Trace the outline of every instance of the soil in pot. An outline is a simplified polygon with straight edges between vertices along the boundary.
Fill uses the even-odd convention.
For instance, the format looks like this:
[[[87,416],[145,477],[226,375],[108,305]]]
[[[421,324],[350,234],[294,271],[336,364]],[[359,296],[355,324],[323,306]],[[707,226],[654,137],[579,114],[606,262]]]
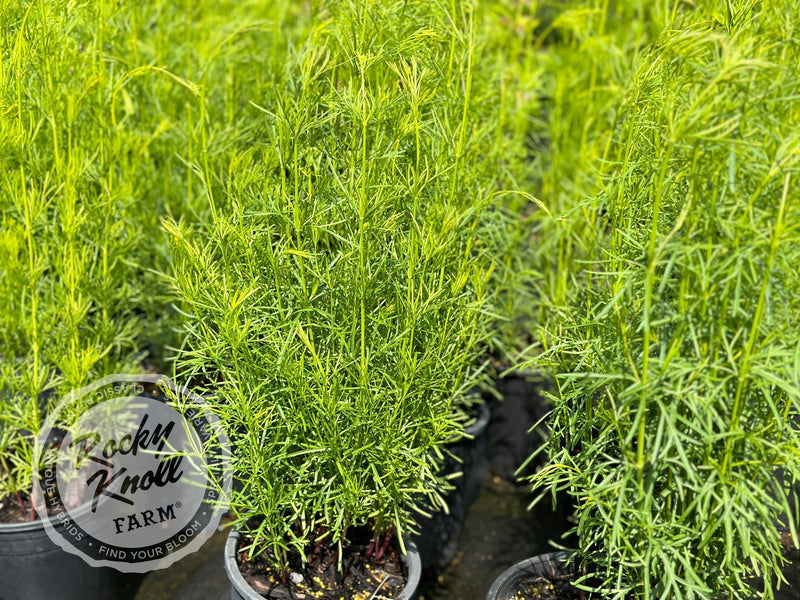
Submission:
[[[578,572],[573,563],[569,562],[569,554],[565,552],[551,552],[526,559],[515,564],[499,575],[492,585],[486,597],[487,600],[599,600],[594,595],[578,589],[573,584],[578,577]]]
[[[274,568],[266,556],[262,555],[247,561],[246,552],[239,551],[236,556],[240,572],[251,588],[267,599],[301,599],[338,600],[342,599],[363,600],[374,597],[389,598],[400,598],[405,587],[408,573],[399,551],[390,542],[388,536],[375,545],[367,528],[358,528],[348,536],[350,543],[343,547],[342,570],[337,569],[339,558],[337,549],[324,542],[312,543],[304,564],[298,551],[292,551],[289,555],[289,567],[285,573]],[[245,537],[241,546],[246,548],[252,540]]]
[[[590,600],[590,596],[574,587],[572,584],[574,577],[568,576],[555,576],[551,577],[539,577],[528,580],[522,581],[518,584],[516,595],[509,596],[508,600]]]
[[[21,494],[6,502],[0,501],[0,524],[9,524],[29,522],[35,520],[35,513],[29,508],[30,504]]]

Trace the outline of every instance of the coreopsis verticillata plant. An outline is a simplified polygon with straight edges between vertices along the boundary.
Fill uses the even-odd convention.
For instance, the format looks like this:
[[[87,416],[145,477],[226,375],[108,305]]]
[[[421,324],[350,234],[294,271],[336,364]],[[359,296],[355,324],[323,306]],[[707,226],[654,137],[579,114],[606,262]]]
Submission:
[[[311,538],[342,548],[354,527],[369,526],[377,540],[412,531],[416,513],[441,506],[446,484],[438,474],[444,444],[460,436],[466,416],[465,394],[476,383],[496,316],[490,279],[509,224],[509,213],[494,200],[506,194],[510,174],[497,166],[517,159],[516,138],[504,135],[499,106],[505,101],[495,73],[480,72],[480,59],[493,53],[482,32],[489,13],[467,2],[315,3],[302,44],[292,42],[252,104],[253,129],[249,150],[233,158],[224,175],[224,193],[216,195],[213,221],[203,228],[167,220],[173,243],[174,279],[186,316],[186,339],[178,359],[178,371],[198,384],[229,433],[233,449],[233,472],[239,483],[230,500],[235,526],[246,535],[248,555],[264,553],[275,566],[284,567],[290,550],[306,553]]]
[[[797,517],[791,504],[800,471],[796,419],[800,401],[800,273],[800,202],[796,180],[800,163],[798,51],[791,17],[800,6],[745,1],[681,7],[662,34],[645,51],[626,95],[600,193],[580,206],[593,219],[592,241],[575,286],[540,331],[545,352],[535,361],[555,372],[548,465],[533,478],[542,493],[564,491],[575,500],[580,553],[592,578],[582,582],[612,598],[772,598],[783,562],[778,525],[786,527],[797,544]],[[756,578],[764,581],[763,593],[750,588]]]
[[[169,309],[170,288],[162,273],[169,268],[169,244],[159,219],[169,215],[203,221],[208,211],[207,192],[215,190],[214,168],[245,132],[244,107],[237,104],[239,91],[260,85],[265,48],[270,48],[273,24],[265,21],[269,8],[222,2],[193,2],[191,12],[173,3],[145,2],[92,3],[50,0],[34,3],[0,2],[0,501],[16,496],[23,511],[30,487],[33,437],[59,397],[106,374],[140,372],[142,360],[163,361],[163,345],[172,340],[177,314]],[[298,9],[274,3],[290,26]]]

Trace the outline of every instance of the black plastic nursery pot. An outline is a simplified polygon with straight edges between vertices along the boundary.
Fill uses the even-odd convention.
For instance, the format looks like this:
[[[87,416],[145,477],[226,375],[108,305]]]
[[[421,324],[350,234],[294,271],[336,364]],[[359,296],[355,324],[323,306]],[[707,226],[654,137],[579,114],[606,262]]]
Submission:
[[[448,509],[447,513],[440,511],[419,521],[420,534],[413,537],[419,551],[424,571],[438,571],[444,569],[454,557],[458,548],[458,539],[468,508],[479,494],[484,473],[483,464],[486,453],[486,431],[490,418],[490,412],[487,404],[481,403],[478,407],[478,415],[475,423],[464,429],[467,436],[448,446],[448,450],[453,456],[447,456],[441,472],[447,475],[461,472],[462,476],[451,481],[454,487],[445,497]]]
[[[521,561],[504,571],[494,582],[487,593],[486,600],[515,600],[521,584],[527,581],[533,581],[540,579],[566,578],[575,575],[575,569],[568,563],[569,553],[565,552],[555,552],[540,555]],[[557,598],[559,596],[549,596]]]
[[[0,600],[131,600],[134,596],[145,575],[130,573],[122,573],[110,567],[92,567],[77,556],[66,552],[49,538],[41,520],[24,523],[0,524]],[[57,528],[62,525],[53,519],[52,524]]]
[[[264,596],[255,591],[246,581],[239,570],[237,559],[237,554],[240,541],[240,533],[234,530],[228,536],[225,548],[225,567],[228,578],[231,584],[231,600],[264,600]],[[401,594],[392,600],[416,600],[418,588],[422,571],[422,567],[419,554],[413,541],[407,540],[405,544],[407,553],[401,557],[406,566],[408,572],[406,584]]]

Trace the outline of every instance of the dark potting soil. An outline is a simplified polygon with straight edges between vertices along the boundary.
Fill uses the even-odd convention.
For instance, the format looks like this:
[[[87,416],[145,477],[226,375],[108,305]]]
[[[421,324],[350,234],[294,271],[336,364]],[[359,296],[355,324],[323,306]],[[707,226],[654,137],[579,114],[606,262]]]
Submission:
[[[350,543],[343,548],[342,571],[337,569],[338,551],[325,543],[313,544],[308,554],[305,566],[298,551],[292,551],[289,555],[289,569],[284,573],[276,570],[263,554],[247,562],[245,551],[238,554],[239,568],[244,578],[253,589],[266,598],[299,600],[306,599],[331,600],[366,600],[373,597],[390,598],[399,597],[406,585],[407,571],[398,551],[389,544],[382,555],[372,547],[371,538],[366,529],[359,529],[350,536]],[[244,539],[243,547],[247,547],[252,540]]]
[[[8,524],[29,522],[36,519],[37,517],[35,511],[32,511],[28,498],[21,495],[19,499],[14,496],[9,497],[4,500],[0,500],[0,523]],[[20,501],[25,507],[24,511],[20,505]],[[31,517],[33,514],[33,519]]]
[[[40,519],[39,514],[33,506],[29,494],[20,493],[19,495],[13,495],[8,497],[4,500],[0,500],[0,523],[7,523],[5,524],[32,522]],[[47,515],[51,517],[59,513],[56,506],[49,506],[47,509]]]
[[[574,576],[554,576],[552,577],[539,577],[529,580],[520,582],[516,595],[507,600],[593,600],[587,593],[577,589],[572,584],[575,578]]]

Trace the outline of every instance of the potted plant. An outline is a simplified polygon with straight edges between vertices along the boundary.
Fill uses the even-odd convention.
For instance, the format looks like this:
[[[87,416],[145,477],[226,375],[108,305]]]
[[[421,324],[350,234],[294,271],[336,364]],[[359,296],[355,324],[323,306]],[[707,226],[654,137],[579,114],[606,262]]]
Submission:
[[[443,506],[448,484],[440,471],[447,444],[463,435],[470,391],[478,379],[491,321],[489,279],[494,257],[492,241],[504,213],[491,209],[496,195],[494,90],[478,83],[476,57],[481,55],[480,14],[457,2],[454,8],[420,2],[367,4],[348,2],[314,7],[303,48],[290,44],[280,69],[271,72],[253,111],[259,120],[252,151],[224,173],[226,194],[217,198],[216,218],[203,229],[167,221],[173,244],[175,282],[186,313],[186,339],[178,358],[178,370],[203,392],[231,438],[235,490],[229,501],[235,525],[225,557],[235,593],[246,598],[285,591],[332,594],[343,588],[391,597],[411,597],[416,570],[411,561],[407,575],[401,573],[400,556],[411,547],[407,540],[417,518]]]
[[[99,58],[99,54],[78,55],[81,33],[71,32],[60,19],[63,9],[46,3],[26,20],[24,7],[4,7],[0,57],[2,73],[3,125],[0,129],[0,399],[0,578],[3,582],[3,596],[16,599],[108,597],[117,592],[122,581],[112,569],[93,569],[54,544],[45,534],[43,520],[49,516],[36,514],[30,502],[34,440],[48,413],[61,394],[103,374],[131,369],[135,363],[140,328],[133,313],[140,290],[135,287],[139,272],[121,257],[130,257],[138,246],[134,208],[123,183],[118,185],[104,168],[114,164],[123,148],[104,148],[108,154],[100,159],[96,145],[109,141],[89,115],[109,114],[98,90],[85,92],[82,106],[67,106],[80,97],[98,64],[88,58]],[[46,44],[46,39],[58,40],[64,51],[56,55]]]
[[[136,373],[148,368],[142,360],[161,361],[175,315],[165,308],[169,289],[159,272],[167,269],[168,244],[159,224],[159,216],[188,214],[203,217],[208,205],[193,202],[198,190],[206,191],[193,166],[208,147],[202,136],[227,143],[232,123],[219,119],[205,129],[195,123],[205,104],[236,121],[239,107],[224,104],[229,91],[249,84],[259,71],[246,62],[255,52],[245,53],[254,31],[248,16],[196,4],[203,18],[186,14],[182,7],[154,3],[80,4],[44,1],[36,5],[7,5],[0,8],[0,260],[0,574],[4,598],[110,598],[122,580],[111,568],[95,569],[57,547],[45,535],[42,520],[30,503],[34,438],[48,415],[64,394],[111,373]],[[225,38],[216,40],[222,15],[227,15]],[[198,78],[204,88],[175,73]],[[208,58],[193,66],[196,54]]]
[[[772,597],[784,563],[778,526],[785,526],[795,547],[797,515],[792,505],[798,474],[796,415],[800,393],[797,376],[798,304],[798,199],[793,180],[797,166],[797,50],[777,8],[745,2],[679,11],[668,29],[647,49],[630,87],[603,191],[582,206],[597,224],[588,234],[595,240],[578,284],[540,333],[545,353],[535,361],[556,374],[547,465],[532,479],[543,495],[566,492],[576,505],[577,562],[581,569],[572,583],[603,598],[751,598],[755,581],[764,582],[761,597]]]

